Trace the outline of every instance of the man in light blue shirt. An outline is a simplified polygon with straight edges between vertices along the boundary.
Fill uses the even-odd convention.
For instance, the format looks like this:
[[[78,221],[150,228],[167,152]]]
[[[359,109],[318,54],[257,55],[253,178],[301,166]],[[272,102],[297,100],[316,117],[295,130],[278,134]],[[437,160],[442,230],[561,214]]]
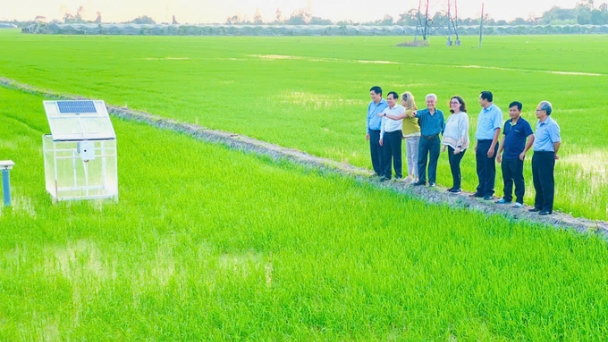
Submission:
[[[476,155],[477,173],[479,182],[475,193],[472,197],[482,197],[486,200],[491,200],[494,193],[494,189],[496,172],[495,161],[499,145],[498,142],[503,121],[502,112],[497,106],[493,104],[493,94],[489,91],[481,91],[479,99],[479,103],[483,107],[478,117],[475,151]]]
[[[370,145],[370,151],[373,168],[376,176],[380,176],[383,174],[382,163],[382,148],[379,143],[382,120],[383,119],[377,115],[383,112],[388,106],[387,102],[382,97],[382,90],[380,86],[375,86],[370,89],[370,96],[372,100],[368,106],[367,115],[367,129],[366,140],[368,140]]]
[[[554,173],[555,161],[559,159],[557,153],[561,144],[560,127],[550,116],[552,112],[552,106],[550,102],[546,101],[541,101],[536,110],[536,115],[538,119],[533,147],[534,153],[532,160],[533,181],[536,192],[534,208],[529,210],[532,212],[539,212],[540,215],[547,215],[552,214],[555,190],[554,187]]]

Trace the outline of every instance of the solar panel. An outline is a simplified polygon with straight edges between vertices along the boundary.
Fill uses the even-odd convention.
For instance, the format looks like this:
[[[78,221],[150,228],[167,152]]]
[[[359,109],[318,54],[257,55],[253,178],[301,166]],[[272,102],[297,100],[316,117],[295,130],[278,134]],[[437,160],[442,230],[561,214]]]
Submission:
[[[64,114],[74,114],[93,113],[97,113],[95,105],[93,101],[56,101],[59,109],[59,113]]]
[[[54,141],[71,141],[92,140],[115,139],[116,136],[104,102],[99,100],[70,100],[66,101],[43,101],[45,110],[51,131],[52,137]]]

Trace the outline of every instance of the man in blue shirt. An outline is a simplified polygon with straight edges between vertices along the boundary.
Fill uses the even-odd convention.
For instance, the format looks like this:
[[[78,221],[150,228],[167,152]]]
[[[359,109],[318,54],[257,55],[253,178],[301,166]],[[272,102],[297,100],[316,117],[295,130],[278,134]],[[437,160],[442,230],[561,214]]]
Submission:
[[[495,165],[495,160],[498,148],[498,140],[503,121],[502,116],[502,110],[493,104],[493,94],[489,91],[480,92],[479,103],[483,107],[478,117],[475,151],[476,155],[477,173],[479,181],[476,192],[472,197],[482,197],[486,200],[491,200],[494,193],[495,177],[496,172]]]
[[[416,111],[414,116],[418,118],[421,132],[418,154],[418,169],[419,181],[413,184],[416,186],[426,185],[427,165],[428,158],[428,172],[429,186],[434,187],[436,182],[437,164],[440,153],[440,141],[439,134],[443,134],[445,127],[445,120],[442,111],[436,108],[437,98],[436,94],[427,94],[426,101],[427,108],[422,110]]]
[[[532,212],[538,212],[542,215],[547,215],[552,214],[554,199],[554,173],[555,161],[559,159],[558,152],[561,144],[560,127],[550,116],[552,112],[552,106],[550,102],[546,101],[541,101],[536,110],[536,115],[538,119],[533,147],[534,153],[532,160],[533,181],[536,192],[535,203],[534,208],[529,210]]]
[[[367,115],[367,129],[366,140],[368,140],[370,144],[370,151],[373,168],[376,176],[381,176],[383,171],[382,168],[382,148],[379,143],[380,139],[380,134],[382,118],[377,115],[383,112],[388,106],[387,102],[382,97],[382,90],[379,86],[375,86],[370,89],[370,96],[372,100],[368,106]]]
[[[503,130],[503,137],[500,144],[497,156],[498,163],[502,163],[502,170],[504,186],[504,197],[495,203],[502,204],[511,204],[513,196],[513,183],[515,187],[516,202],[514,206],[517,208],[523,207],[523,200],[525,193],[525,185],[523,173],[524,161],[527,151],[531,148],[534,141],[534,137],[532,129],[530,125],[525,119],[521,118],[521,112],[523,106],[521,102],[515,101],[509,105],[509,114],[511,119],[505,122]]]

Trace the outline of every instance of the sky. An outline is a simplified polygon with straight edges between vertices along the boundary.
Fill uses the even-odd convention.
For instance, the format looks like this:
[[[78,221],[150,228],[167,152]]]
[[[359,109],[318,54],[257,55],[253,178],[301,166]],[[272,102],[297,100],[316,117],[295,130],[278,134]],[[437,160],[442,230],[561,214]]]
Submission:
[[[180,23],[224,23],[228,17],[235,15],[252,17],[258,9],[264,20],[270,21],[274,19],[277,7],[286,16],[299,9],[309,8],[314,16],[326,18],[336,21],[349,19],[357,22],[381,19],[387,14],[397,18],[399,14],[418,6],[418,0],[377,0],[371,1],[357,0],[183,0],[0,0],[0,20],[31,20],[38,16],[46,16],[49,20],[61,19],[66,11],[75,14],[78,7],[85,6],[85,19],[94,20],[97,12],[101,12],[104,22],[120,22],[129,20],[142,15],[148,15],[158,22],[170,22],[173,14]],[[476,17],[480,15],[482,2],[485,2],[485,10],[492,18],[510,20],[519,17],[539,16],[545,11],[554,6],[573,8],[578,0],[460,0],[458,3],[459,17]],[[447,8],[447,0],[429,0],[438,9]]]

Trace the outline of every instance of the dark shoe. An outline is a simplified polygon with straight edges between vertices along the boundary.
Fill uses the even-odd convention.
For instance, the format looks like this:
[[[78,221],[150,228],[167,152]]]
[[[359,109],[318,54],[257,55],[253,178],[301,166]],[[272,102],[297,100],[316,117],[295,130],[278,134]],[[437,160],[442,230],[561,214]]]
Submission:
[[[528,210],[530,212],[539,212],[542,210],[537,208],[533,208]]]
[[[449,192],[450,192],[455,188],[451,187],[447,189],[445,190]]]
[[[434,187],[437,185],[433,182],[431,182],[430,184],[429,182],[429,187]]]
[[[484,196],[483,199],[487,201],[492,200],[493,198],[493,196],[489,195],[488,196]]]
[[[550,215],[552,212],[544,210],[542,211],[540,211],[539,214],[543,216],[548,215]]]
[[[383,176],[380,178],[380,182],[385,182],[390,180],[391,179]]]
[[[448,191],[451,193],[460,193],[461,191],[461,189],[459,188],[453,188]]]
[[[426,185],[426,181],[420,181],[412,184],[415,186],[422,186]]]
[[[479,198],[484,197],[484,196],[478,193],[475,193],[469,196],[471,197],[474,198],[472,197]]]

